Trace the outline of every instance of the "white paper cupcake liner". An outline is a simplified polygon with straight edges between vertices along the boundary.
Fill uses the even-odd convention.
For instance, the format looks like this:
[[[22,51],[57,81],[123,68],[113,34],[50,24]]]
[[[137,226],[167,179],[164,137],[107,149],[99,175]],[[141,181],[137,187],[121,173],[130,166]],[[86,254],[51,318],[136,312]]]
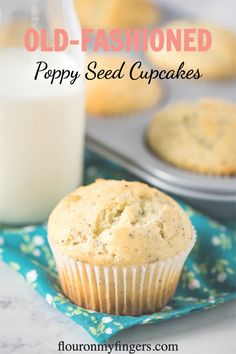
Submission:
[[[57,249],[53,248],[61,285],[64,293],[70,300],[79,306],[87,309],[106,313],[110,314],[134,316],[147,313],[152,313],[164,307],[170,300],[175,292],[184,263],[195,242],[196,238],[194,235],[193,241],[188,249],[179,253],[174,257],[144,265],[126,266],[109,266],[93,265],[75,260],[63,254]]]

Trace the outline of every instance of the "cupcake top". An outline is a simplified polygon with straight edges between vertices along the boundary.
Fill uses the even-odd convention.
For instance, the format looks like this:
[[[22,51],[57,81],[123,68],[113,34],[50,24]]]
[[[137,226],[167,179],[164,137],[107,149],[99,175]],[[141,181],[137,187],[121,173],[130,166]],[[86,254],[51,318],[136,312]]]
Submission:
[[[82,27],[95,29],[104,28],[108,30],[116,28],[138,28],[156,24],[161,19],[161,11],[158,6],[147,0],[99,0],[99,7],[97,0],[74,0],[74,4],[80,20]]]
[[[103,70],[107,71],[111,69],[113,73],[119,70],[124,61],[125,63],[122,69],[122,75],[125,75],[120,79],[100,79],[96,78],[92,80],[86,80],[87,98],[86,109],[89,114],[102,117],[136,113],[148,109],[158,102],[159,102],[162,97],[162,89],[159,80],[152,80],[151,84],[147,84],[147,80],[132,80],[130,77],[130,72],[131,68],[138,60],[127,55],[114,55],[95,53],[88,55],[88,62],[96,61],[97,64],[96,71]],[[140,74],[140,69],[136,66],[133,70],[134,77],[138,77]],[[142,71],[148,71],[147,67],[142,63]],[[91,68],[94,69],[93,65]]]
[[[181,62],[185,62],[185,70],[200,70],[203,79],[218,79],[229,78],[235,76],[236,72],[236,34],[229,30],[220,26],[211,23],[188,19],[180,19],[167,23],[163,29],[166,30],[167,28],[176,29],[185,29],[192,28],[194,29],[205,28],[210,31],[212,38],[211,48],[206,51],[189,51],[179,50],[181,51],[173,50],[169,51],[165,48],[159,52],[155,52],[150,48],[147,55],[150,60],[159,67],[166,69],[170,69],[177,70]],[[197,37],[196,35],[191,44],[193,46],[197,44]]]
[[[134,265],[150,263],[174,256],[180,252],[189,248],[193,241],[193,232],[190,220],[186,214],[174,200],[158,190],[142,183],[101,179],[90,185],[78,189],[64,198],[56,207],[50,216],[48,226],[49,241],[53,249],[58,248],[63,253],[79,261],[97,265]]]
[[[157,114],[150,124],[147,133],[147,141],[152,150],[161,158],[174,165],[194,172],[212,175],[232,175],[236,174],[236,141],[235,137],[236,131],[236,105],[226,101],[213,99],[202,99],[196,102],[180,102],[172,105]]]

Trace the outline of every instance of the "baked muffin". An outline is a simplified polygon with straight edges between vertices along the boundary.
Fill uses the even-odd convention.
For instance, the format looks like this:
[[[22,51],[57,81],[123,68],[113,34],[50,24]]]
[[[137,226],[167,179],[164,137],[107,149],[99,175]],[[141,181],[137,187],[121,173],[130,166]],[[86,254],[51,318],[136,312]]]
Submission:
[[[185,65],[184,67],[186,71],[192,69],[195,71],[199,69],[203,79],[217,79],[230,78],[236,74],[236,36],[233,32],[221,27],[210,23],[191,20],[177,20],[167,24],[163,29],[169,28],[173,29],[182,28],[180,29],[189,28],[205,28],[210,31],[212,38],[212,44],[210,49],[204,52],[196,51],[174,51],[176,50],[167,51],[165,47],[160,52],[156,52],[151,49],[147,52],[148,59],[158,67],[170,70],[177,70],[180,64],[184,61]],[[194,46],[194,42],[190,45]]]
[[[236,171],[236,105],[229,102],[213,99],[202,99],[196,102],[180,102],[169,106],[157,114],[148,127],[147,136],[147,141],[152,150],[156,154],[162,159],[178,167],[195,172],[212,175],[234,175]]]
[[[24,41],[23,34],[30,26],[30,24],[26,21],[20,20],[16,20],[13,22],[7,22],[3,24],[5,25],[0,26],[0,48],[13,47],[24,47]]]
[[[48,236],[51,247],[56,260],[60,280],[63,291],[72,301],[82,307],[103,312],[124,315],[135,315],[152,312],[165,306],[175,291],[184,262],[195,241],[195,236],[190,221],[185,213],[174,200],[161,192],[142,183],[111,180],[99,180],[85,187],[81,187],[63,199],[54,210],[50,216],[48,226]]]
[[[108,30],[115,28],[138,28],[153,25],[158,22],[161,16],[159,7],[146,0],[99,0],[99,2],[96,0],[74,0],[75,7],[81,23],[82,27],[95,29],[104,28]]]
[[[96,72],[102,69],[115,71],[119,68],[125,60],[125,65],[122,72],[125,76],[120,79],[100,79],[86,80],[87,97],[86,108],[88,114],[98,116],[113,116],[123,114],[128,114],[135,113],[142,111],[151,107],[161,99],[162,95],[161,86],[157,80],[153,80],[149,86],[146,80],[131,80],[129,73],[132,66],[138,59],[133,58],[128,56],[100,54],[95,54],[87,56],[88,63],[95,60],[97,64]],[[134,72],[135,78],[140,73],[140,69],[135,69]],[[142,63],[142,70],[145,70],[145,66]]]

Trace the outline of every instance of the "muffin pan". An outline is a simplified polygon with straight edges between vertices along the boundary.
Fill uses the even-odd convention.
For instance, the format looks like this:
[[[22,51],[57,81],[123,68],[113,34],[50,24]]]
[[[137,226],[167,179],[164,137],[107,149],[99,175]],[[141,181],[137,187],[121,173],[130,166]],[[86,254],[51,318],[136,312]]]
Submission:
[[[236,80],[220,81],[208,81],[201,79],[199,80],[165,80],[162,82],[164,91],[166,95],[165,99],[155,107],[147,111],[134,115],[129,115],[121,117],[108,117],[104,118],[92,117],[88,117],[87,124],[87,140],[88,146],[104,156],[112,159],[138,176],[163,190],[175,195],[180,196],[187,200],[188,202],[209,215],[214,217],[222,221],[234,218],[236,213],[236,176],[230,177],[207,176],[186,171],[175,167],[161,160],[155,155],[151,151],[146,143],[145,136],[147,127],[154,114],[165,106],[181,100],[196,100],[202,97],[209,97],[225,99],[236,103]]]

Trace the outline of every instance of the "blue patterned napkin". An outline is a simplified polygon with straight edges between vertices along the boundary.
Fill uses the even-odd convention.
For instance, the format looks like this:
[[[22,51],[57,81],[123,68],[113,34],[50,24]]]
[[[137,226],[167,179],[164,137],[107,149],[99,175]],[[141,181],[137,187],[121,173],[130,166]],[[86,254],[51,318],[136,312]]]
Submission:
[[[132,326],[158,322],[169,319],[179,317],[198,310],[206,309],[236,298],[236,234],[233,230],[217,223],[198,213],[186,205],[181,203],[183,207],[188,214],[197,231],[198,240],[185,265],[177,291],[171,303],[160,312],[136,317],[122,316],[114,316],[86,310],[78,307],[69,301],[62,293],[58,281],[54,261],[47,240],[46,226],[30,226],[16,229],[8,228],[0,229],[0,259],[21,274],[25,279],[48,303],[61,311],[81,326],[99,343],[106,341],[114,335],[124,329]],[[86,158],[85,180],[88,184],[98,177],[119,179],[124,178],[130,180],[137,179],[116,165],[101,158],[94,154],[87,151]]]

